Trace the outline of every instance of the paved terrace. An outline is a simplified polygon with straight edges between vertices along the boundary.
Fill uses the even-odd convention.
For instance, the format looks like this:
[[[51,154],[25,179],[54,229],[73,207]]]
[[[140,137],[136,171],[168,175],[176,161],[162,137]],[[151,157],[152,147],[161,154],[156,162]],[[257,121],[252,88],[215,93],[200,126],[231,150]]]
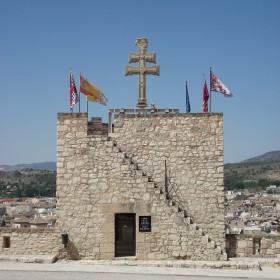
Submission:
[[[0,256],[0,271],[29,271],[62,272],[60,271],[75,272],[104,273],[142,274],[159,275],[179,275],[193,277],[197,279],[213,278],[214,279],[280,279],[280,259],[263,259],[237,258],[226,261],[215,262],[207,261],[185,261],[181,260],[175,261],[141,261],[130,258],[120,258],[116,260],[106,261],[78,260],[80,261],[60,260],[56,261],[56,257],[50,256]]]

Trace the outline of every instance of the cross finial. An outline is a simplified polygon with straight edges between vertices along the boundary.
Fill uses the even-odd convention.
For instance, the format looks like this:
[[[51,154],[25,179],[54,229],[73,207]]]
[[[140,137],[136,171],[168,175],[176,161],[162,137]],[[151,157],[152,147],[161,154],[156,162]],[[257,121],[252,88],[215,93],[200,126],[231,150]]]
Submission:
[[[129,63],[138,62],[139,62],[139,66],[133,67],[135,66],[127,66],[126,64],[125,71],[125,76],[129,75],[138,74],[139,76],[139,87],[138,102],[137,107],[142,108],[143,108],[147,107],[146,92],[146,74],[158,75],[159,77],[159,65],[154,66],[146,67],[146,62],[155,63],[156,61],[156,54],[154,53],[147,53],[148,39],[144,38],[137,38],[136,40],[136,44],[138,48],[139,53],[129,53]]]
[[[146,53],[148,44],[148,39],[144,38],[137,38],[135,43],[138,48],[140,54],[141,53]]]

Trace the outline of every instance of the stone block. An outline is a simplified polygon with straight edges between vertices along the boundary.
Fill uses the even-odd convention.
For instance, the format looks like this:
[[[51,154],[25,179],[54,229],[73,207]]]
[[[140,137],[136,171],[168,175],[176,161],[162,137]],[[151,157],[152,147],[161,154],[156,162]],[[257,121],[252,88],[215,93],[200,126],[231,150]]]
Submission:
[[[115,257],[114,253],[100,253],[99,257],[100,255],[99,259],[104,260],[114,260],[115,258]]]
[[[145,193],[143,196],[143,201],[146,201],[144,202],[149,201],[150,201],[150,197],[151,198],[149,193]]]
[[[238,241],[238,248],[246,248],[247,244],[247,241],[243,240],[239,240],[241,241]]]
[[[245,249],[245,253],[248,257],[249,256],[253,255],[253,248],[248,247],[246,248]]]
[[[273,249],[267,249],[267,255],[273,255],[274,253]]]
[[[227,254],[226,253],[222,253],[224,254],[220,255],[220,259],[218,260],[223,261],[227,261],[228,259]]]
[[[112,243],[107,243],[103,244],[100,244],[100,252],[101,254],[108,253],[114,254],[114,249],[115,251],[114,244]]]

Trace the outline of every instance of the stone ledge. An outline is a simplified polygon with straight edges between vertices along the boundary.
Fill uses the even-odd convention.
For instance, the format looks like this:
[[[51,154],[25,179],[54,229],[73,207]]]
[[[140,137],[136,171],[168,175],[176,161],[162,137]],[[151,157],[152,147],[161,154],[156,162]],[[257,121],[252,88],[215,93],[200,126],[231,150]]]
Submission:
[[[262,270],[262,267],[280,268],[280,259],[272,258],[232,258],[228,261],[195,261],[173,260],[152,261],[136,260],[134,256],[133,258],[125,258],[114,260],[80,260],[76,261],[72,260],[58,260],[58,263],[68,263],[66,264],[76,263],[88,265],[99,265],[122,266],[154,267],[162,267],[166,268],[170,267],[177,268],[204,269],[222,269],[245,270]],[[34,263],[50,264],[57,262],[57,257],[53,255],[0,255],[0,261],[7,262]]]
[[[49,264],[53,263],[57,261],[57,257],[56,256],[48,255],[0,255],[0,261],[12,262],[31,263],[40,263]]]
[[[251,261],[239,260],[241,261],[179,261],[175,260],[157,261],[147,261],[137,260],[126,259],[122,260],[81,260],[77,261],[67,260],[59,260],[58,263],[67,263],[71,264],[72,263],[77,262],[82,265],[97,265],[120,266],[124,266],[147,267],[153,267],[172,268],[176,268],[199,269],[225,269],[230,270],[228,269],[237,270],[262,270],[260,264],[257,260]]]
[[[247,257],[241,258],[242,257],[238,258],[232,258],[228,259],[232,262],[236,262],[237,261],[241,263],[242,262],[255,262],[257,261],[260,265],[262,267],[268,267],[279,268],[280,266],[280,259],[278,258],[258,258],[254,257],[254,258]]]

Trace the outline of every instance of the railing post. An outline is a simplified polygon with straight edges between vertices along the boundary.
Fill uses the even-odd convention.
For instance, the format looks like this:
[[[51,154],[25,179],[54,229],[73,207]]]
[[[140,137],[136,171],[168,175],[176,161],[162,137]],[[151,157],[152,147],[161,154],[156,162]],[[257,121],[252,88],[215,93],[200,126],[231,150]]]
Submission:
[[[167,172],[167,168],[166,159],[165,161],[165,195],[169,194],[168,193],[168,181]]]
[[[112,113],[109,109],[108,125],[108,134],[112,133]]]

